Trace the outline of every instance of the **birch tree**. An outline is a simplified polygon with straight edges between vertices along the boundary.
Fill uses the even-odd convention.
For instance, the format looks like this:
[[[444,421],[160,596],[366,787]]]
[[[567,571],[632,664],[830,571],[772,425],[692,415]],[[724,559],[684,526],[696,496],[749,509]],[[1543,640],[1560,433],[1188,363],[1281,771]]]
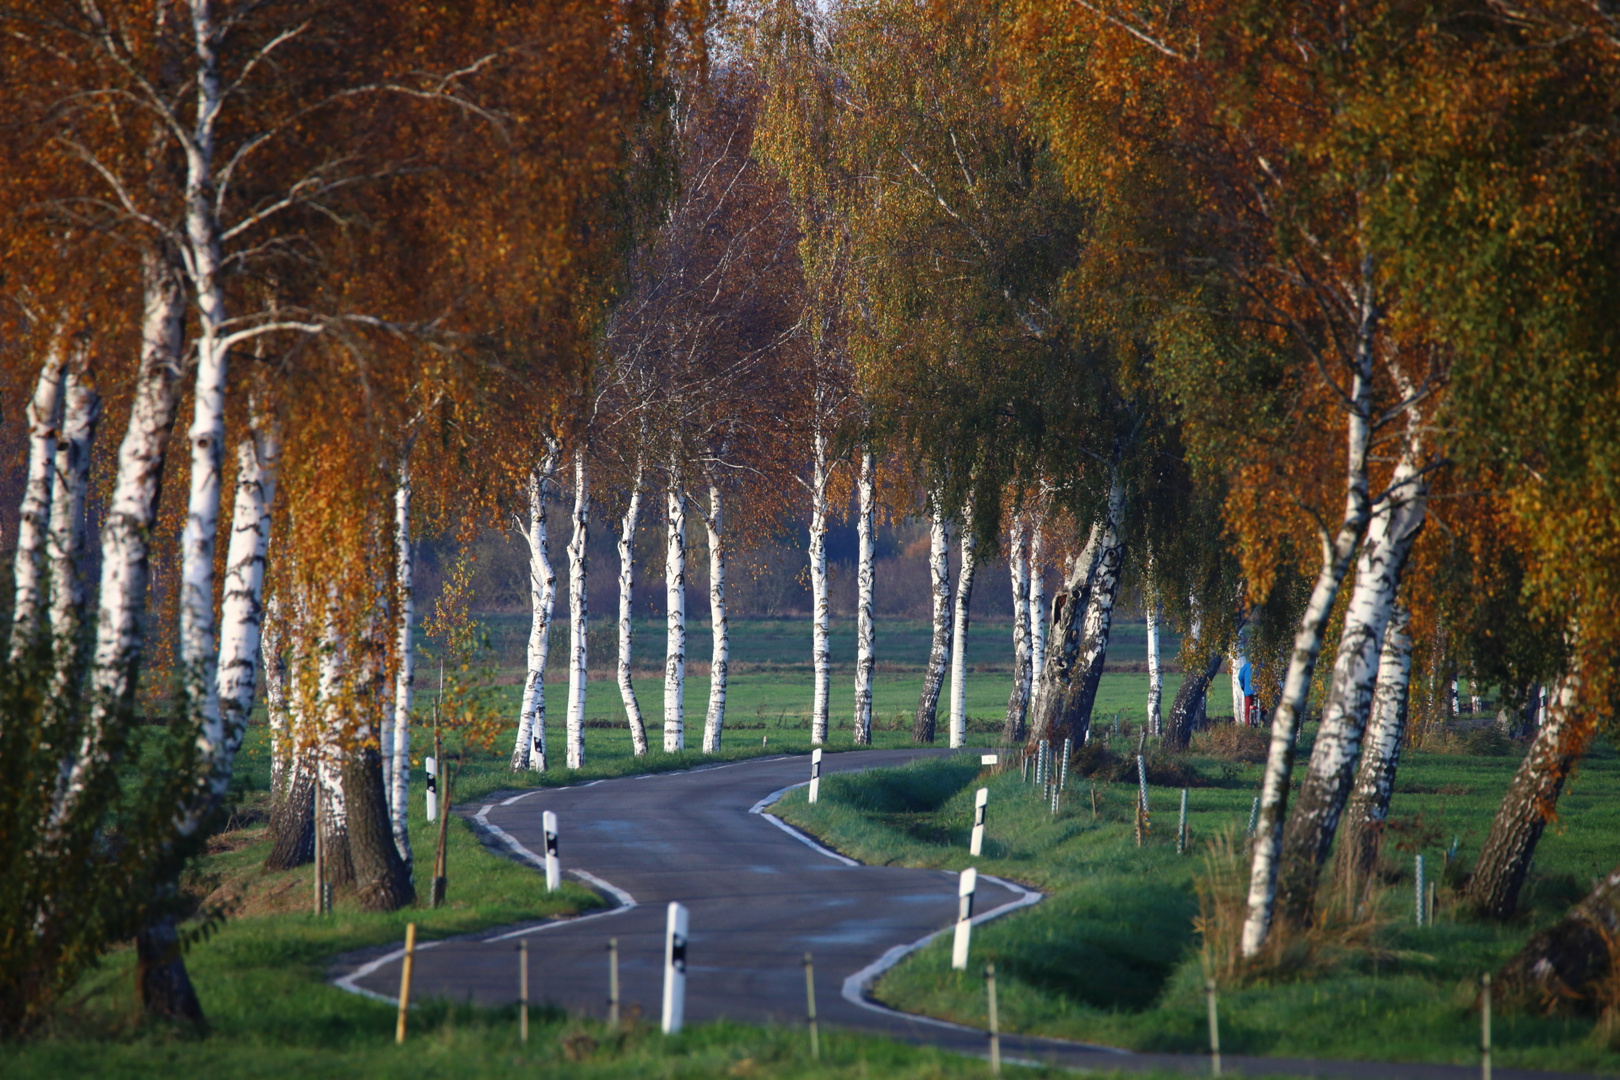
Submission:
[[[588,535],[591,500],[584,447],[580,445],[574,452],[574,476],[573,535],[568,546],[570,618],[570,669],[566,737],[567,768],[581,769],[585,763],[585,713],[588,681],[588,632],[586,578],[588,566]]]
[[[951,704],[949,738],[951,749],[965,745],[967,720],[966,709],[966,649],[971,599],[977,565],[977,535],[974,518],[974,506],[971,499],[963,506],[959,545],[960,554],[954,616],[952,620],[951,669]]]
[[[855,673],[855,704],[853,722],[853,742],[857,745],[870,745],[872,740],[872,686],[875,663],[874,580],[875,546],[875,463],[871,446],[865,445],[861,448],[857,479],[858,516],[857,521],[858,545],[857,580],[857,647]]]
[[[619,560],[618,589],[619,602],[618,617],[617,681],[631,732],[633,753],[640,757],[648,752],[648,743],[644,721],[632,680],[634,553],[633,547],[640,510],[643,487],[643,464],[638,454],[628,497],[621,520],[617,548]]]
[[[1011,743],[1024,742],[1033,668],[1031,645],[1030,574],[1026,517],[1020,506],[1012,513],[1007,548],[1012,590],[1014,663],[1013,684],[1004,723],[1003,738]]]
[[[663,741],[666,754],[684,750],[684,726],[683,703],[685,668],[686,508],[686,497],[673,474],[666,490],[666,543],[665,566],[666,622],[666,653],[663,695]]]
[[[930,533],[929,566],[931,589],[931,644],[921,694],[914,721],[913,737],[916,742],[933,743],[935,736],[937,704],[950,659],[952,627],[951,585],[948,560],[949,544],[949,525],[937,490],[929,493],[929,523]]]
[[[526,652],[527,669],[516,740],[511,759],[511,768],[515,771],[526,769],[546,771],[545,692],[544,682],[552,614],[555,600],[556,578],[549,559],[546,504],[548,487],[559,463],[560,455],[556,447],[548,446],[547,452],[529,479],[527,528],[523,530],[529,551],[529,591],[531,607],[531,623]]]
[[[29,430],[29,448],[23,498],[19,515],[17,552],[14,565],[15,594],[10,654],[11,664],[19,664],[38,633],[47,600],[47,587],[50,571],[48,553],[57,446],[62,420],[63,385],[66,378],[68,343],[65,333],[59,329],[52,336],[26,414]]]
[[[721,748],[725,711],[729,661],[729,627],[725,596],[726,566],[726,544],[721,489],[712,479],[708,487],[708,509],[700,512],[706,526],[709,555],[709,589],[712,641],[710,688],[703,739],[703,752],[716,754]]]

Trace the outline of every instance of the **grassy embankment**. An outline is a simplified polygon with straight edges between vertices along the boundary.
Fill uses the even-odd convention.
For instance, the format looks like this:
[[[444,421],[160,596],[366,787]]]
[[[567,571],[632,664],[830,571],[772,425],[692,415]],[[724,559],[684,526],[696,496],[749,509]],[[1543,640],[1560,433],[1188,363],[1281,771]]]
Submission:
[[[1056,818],[1015,770],[992,775],[967,762],[940,762],[824,780],[819,805],[807,806],[803,792],[788,793],[776,812],[862,861],[957,869],[969,866],[1038,886],[1050,894],[1040,905],[977,929],[970,973],[951,972],[947,937],[902,964],[879,983],[878,996],[895,1007],[980,1025],[985,1022],[981,962],[996,962],[1004,1027],[1145,1050],[1192,1052],[1208,1050],[1195,876],[1209,871],[1208,840],[1246,825],[1261,766],[1195,755],[1189,819],[1193,840],[1185,857],[1174,852],[1179,789],[1150,786],[1152,826],[1147,846],[1134,845],[1134,782],[1098,783],[1099,813],[1093,818],[1090,782],[1076,782]],[[1474,983],[1587,891],[1593,878],[1620,862],[1620,800],[1613,796],[1620,758],[1606,746],[1591,753],[1560,803],[1560,822],[1541,840],[1521,919],[1504,926],[1472,920],[1455,908],[1455,892],[1443,889],[1438,924],[1420,929],[1412,924],[1412,858],[1421,850],[1433,877],[1454,835],[1464,859],[1477,850],[1518,759],[1519,748],[1486,757],[1414,752],[1403,761],[1386,849],[1390,880],[1379,904],[1378,950],[1350,950],[1295,978],[1222,989],[1222,1048],[1229,1053],[1464,1063],[1476,1061],[1479,1031]],[[1620,1071],[1620,1054],[1591,1021],[1507,1012],[1494,1025],[1498,1065]],[[983,784],[991,789],[986,857],[974,860],[966,854],[974,791]],[[1246,866],[1225,863],[1227,889],[1246,889]]]

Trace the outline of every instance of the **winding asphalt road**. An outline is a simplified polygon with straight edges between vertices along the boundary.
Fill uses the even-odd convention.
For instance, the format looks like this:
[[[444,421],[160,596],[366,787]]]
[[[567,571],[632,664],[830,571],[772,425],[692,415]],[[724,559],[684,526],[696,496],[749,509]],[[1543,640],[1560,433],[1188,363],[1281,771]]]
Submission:
[[[615,907],[571,920],[530,924],[417,946],[412,994],[505,1005],[518,997],[517,938],[529,939],[532,1000],[605,1017],[608,997],[607,941],[618,939],[623,1007],[655,1022],[660,1012],[666,903],[677,899],[690,909],[686,1019],[690,1024],[727,1017],[742,1022],[803,1024],[805,1005],[803,954],[813,952],[821,1023],[979,1055],[988,1050],[984,1031],[895,1012],[869,999],[868,990],[882,972],[955,921],[957,875],[943,871],[862,865],[820,846],[767,813],[774,798],[809,779],[806,756],[765,759],[513,794],[465,809],[492,842],[523,862],[539,864],[544,849],[542,811],[557,812],[563,869],[605,895]],[[1209,1073],[1207,1056],[1140,1054],[1058,1040],[1003,1036],[1003,1057],[1086,1069]],[[1347,1080],[1462,1080],[1480,1075],[1478,1068],[1228,1057],[1222,1061],[1228,1074],[1338,1077]],[[343,957],[333,982],[343,989],[395,1003],[401,949]],[[976,923],[1040,901],[1041,895],[1015,884],[981,876],[975,905]],[[950,751],[916,749],[827,754],[822,774],[896,765]],[[1497,1068],[1499,1080],[1527,1080],[1560,1075]]]

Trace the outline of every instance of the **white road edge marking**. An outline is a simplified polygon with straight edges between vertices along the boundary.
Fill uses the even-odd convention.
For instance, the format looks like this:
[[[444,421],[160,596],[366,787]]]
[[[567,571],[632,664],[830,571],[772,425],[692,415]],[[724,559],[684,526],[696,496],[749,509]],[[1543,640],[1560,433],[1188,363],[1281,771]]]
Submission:
[[[952,1030],[984,1034],[984,1029],[906,1012],[882,1004],[866,996],[872,984],[884,973],[898,964],[902,959],[940,937],[954,931],[955,923],[908,944],[893,947],[875,961],[846,978],[842,986],[842,997],[855,1006],[883,1015]],[[974,916],[969,923],[979,924],[1034,904],[1044,898],[1044,894],[1005,879],[986,874],[981,876],[982,880],[999,885],[1017,894],[1018,898],[1008,903]],[[1056,1043],[1127,1056],[1131,1052],[1119,1048],[1067,1040],[1051,1040]]]
[[[783,788],[771,793],[752,806],[748,812],[760,816],[795,839],[819,853],[850,867],[861,866],[859,862],[825,847],[811,837],[777,817],[765,811],[766,807],[772,804],[789,791],[808,786],[809,781],[803,781]]]
[[[552,919],[481,939],[485,943],[492,943],[561,926],[572,926],[583,922],[621,914],[637,907],[638,903],[630,893],[587,871],[572,868],[568,872],[609,894],[616,902],[616,906],[608,910],[568,919]],[[348,974],[332,980],[332,984],[340,989],[371,999],[397,1006],[399,998],[374,991],[358,985],[358,980],[367,977],[382,967],[403,957],[404,950],[402,946],[367,962]],[[486,804],[475,817],[479,824],[501,839],[523,860],[544,871],[544,861],[514,837],[487,820],[486,814],[495,807]],[[418,951],[437,947],[452,939],[441,939],[417,944]],[[503,806],[515,800],[507,800]]]

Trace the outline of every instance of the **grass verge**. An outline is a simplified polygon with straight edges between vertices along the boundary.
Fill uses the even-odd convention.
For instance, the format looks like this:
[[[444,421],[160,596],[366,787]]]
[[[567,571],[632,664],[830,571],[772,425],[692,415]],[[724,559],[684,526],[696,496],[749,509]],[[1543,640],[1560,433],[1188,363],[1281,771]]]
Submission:
[[[1135,783],[1071,783],[1056,817],[1016,770],[996,772],[949,760],[825,779],[815,807],[798,791],[785,795],[774,812],[862,862],[959,869],[968,866],[1043,888],[1048,900],[974,931],[972,974],[950,970],[948,936],[920,951],[881,980],[876,996],[894,1007],[972,1024],[984,1024],[980,962],[995,961],[1002,1023],[1007,1030],[1092,1041],[1146,1051],[1199,1052],[1208,1048],[1195,876],[1205,872],[1208,840],[1243,829],[1258,785],[1259,766],[1193,757],[1199,785],[1190,789],[1190,853],[1175,854],[1178,790],[1150,787],[1151,831],[1143,848],[1133,838]],[[1292,979],[1221,989],[1222,1050],[1234,1054],[1465,1063],[1476,1061],[1479,1032],[1473,980],[1499,964],[1589,887],[1589,879],[1620,860],[1620,801],[1611,796],[1620,766],[1612,749],[1591,754],[1561,807],[1560,827],[1543,838],[1522,918],[1505,925],[1465,919],[1446,890],[1438,924],[1420,929],[1410,922],[1412,856],[1422,851],[1436,868],[1454,836],[1463,852],[1476,850],[1518,760],[1510,756],[1413,754],[1403,763],[1385,869],[1388,930],[1372,953],[1346,955]],[[1508,1013],[1496,1018],[1496,1062],[1522,1067],[1618,1071],[1620,1055],[1589,1020]],[[974,790],[990,788],[985,858],[967,854]]]

